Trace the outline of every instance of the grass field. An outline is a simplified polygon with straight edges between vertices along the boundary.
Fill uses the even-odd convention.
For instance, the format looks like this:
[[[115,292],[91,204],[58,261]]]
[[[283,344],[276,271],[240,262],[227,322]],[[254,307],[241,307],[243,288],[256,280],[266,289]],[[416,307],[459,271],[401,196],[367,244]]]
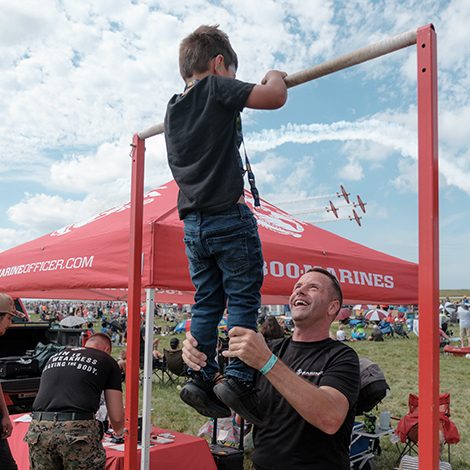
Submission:
[[[448,297],[453,301],[461,301],[464,295],[465,295],[470,298],[470,289],[442,289],[444,290],[440,290],[439,294],[440,300],[444,300],[447,296]]]
[[[408,397],[410,393],[418,394],[418,337],[410,332],[410,339],[388,338],[382,343],[370,342],[352,342],[348,344],[355,349],[360,357],[365,357],[377,363],[382,369],[391,390],[391,396],[384,399],[372,413],[378,415],[378,411],[390,411],[393,417],[400,418],[407,414],[408,406]],[[468,384],[468,371],[470,361],[463,357],[448,356],[440,354],[440,393],[451,392],[451,418],[457,426],[460,434],[461,441],[451,446],[451,461],[453,470],[466,470],[470,468],[470,430],[466,427],[470,413],[470,388]],[[181,401],[175,385],[167,383],[163,384],[154,377],[152,393],[152,407],[154,411],[153,425],[163,428],[194,435],[207,420]],[[390,470],[395,467],[398,454],[396,447],[386,435],[381,440],[382,454],[375,457],[377,470]],[[164,347],[169,348],[169,342],[172,336],[162,336],[160,342],[160,352]],[[245,469],[252,468],[248,451],[245,456]],[[115,346],[112,356],[117,357],[121,348]],[[338,324],[332,324],[332,332],[336,331]],[[458,336],[458,325],[452,328]],[[155,324],[164,324],[157,317]],[[392,426],[396,427],[398,421],[392,421]],[[182,340],[185,334],[176,334]],[[345,332],[349,335],[348,327]],[[369,326],[368,333],[372,330]]]

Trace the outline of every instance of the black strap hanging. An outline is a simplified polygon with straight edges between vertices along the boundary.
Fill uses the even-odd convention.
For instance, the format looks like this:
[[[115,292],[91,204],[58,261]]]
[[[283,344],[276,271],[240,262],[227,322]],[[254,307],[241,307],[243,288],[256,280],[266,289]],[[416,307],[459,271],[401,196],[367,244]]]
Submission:
[[[254,200],[255,207],[260,207],[260,200],[259,193],[256,187],[255,178],[254,174],[252,170],[251,165],[247,156],[246,150],[243,137],[242,130],[241,117],[238,113],[236,125],[237,127],[237,146],[239,165],[241,169],[243,177],[247,173],[251,192]],[[246,171],[244,168],[242,159],[240,153],[240,147],[242,143],[245,157],[245,163]]]

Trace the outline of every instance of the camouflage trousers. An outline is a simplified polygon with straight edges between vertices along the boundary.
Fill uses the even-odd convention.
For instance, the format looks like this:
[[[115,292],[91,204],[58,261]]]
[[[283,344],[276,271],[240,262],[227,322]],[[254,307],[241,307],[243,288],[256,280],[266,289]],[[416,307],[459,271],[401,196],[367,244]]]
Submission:
[[[101,422],[94,420],[64,421],[40,421],[33,419],[23,440],[29,445],[30,470],[86,470],[90,469],[104,470],[106,462],[106,453],[102,445],[103,430]]]

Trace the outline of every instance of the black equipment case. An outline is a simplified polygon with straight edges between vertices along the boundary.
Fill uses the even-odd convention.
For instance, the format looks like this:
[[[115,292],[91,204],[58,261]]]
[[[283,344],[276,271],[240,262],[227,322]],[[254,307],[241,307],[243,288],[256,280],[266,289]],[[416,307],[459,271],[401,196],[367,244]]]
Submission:
[[[244,454],[243,450],[232,447],[219,444],[209,444],[212,454],[218,470],[243,470],[243,466]]]
[[[0,359],[0,378],[5,379],[11,379],[25,377],[31,377],[40,376],[41,372],[38,360],[27,357],[8,357]]]
[[[218,470],[243,470],[244,454],[243,446],[244,430],[244,419],[241,420],[240,433],[240,441],[238,449],[233,447],[217,444],[217,433],[218,427],[216,418],[214,418],[213,429],[212,443],[209,444],[210,449]]]

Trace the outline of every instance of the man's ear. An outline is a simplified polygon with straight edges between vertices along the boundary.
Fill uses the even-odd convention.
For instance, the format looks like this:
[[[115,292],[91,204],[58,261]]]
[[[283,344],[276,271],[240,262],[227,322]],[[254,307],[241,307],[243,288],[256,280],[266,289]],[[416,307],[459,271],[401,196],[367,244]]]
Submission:
[[[328,315],[331,316],[336,316],[336,314],[340,307],[339,302],[339,300],[332,300],[334,301],[330,301],[328,307]]]

